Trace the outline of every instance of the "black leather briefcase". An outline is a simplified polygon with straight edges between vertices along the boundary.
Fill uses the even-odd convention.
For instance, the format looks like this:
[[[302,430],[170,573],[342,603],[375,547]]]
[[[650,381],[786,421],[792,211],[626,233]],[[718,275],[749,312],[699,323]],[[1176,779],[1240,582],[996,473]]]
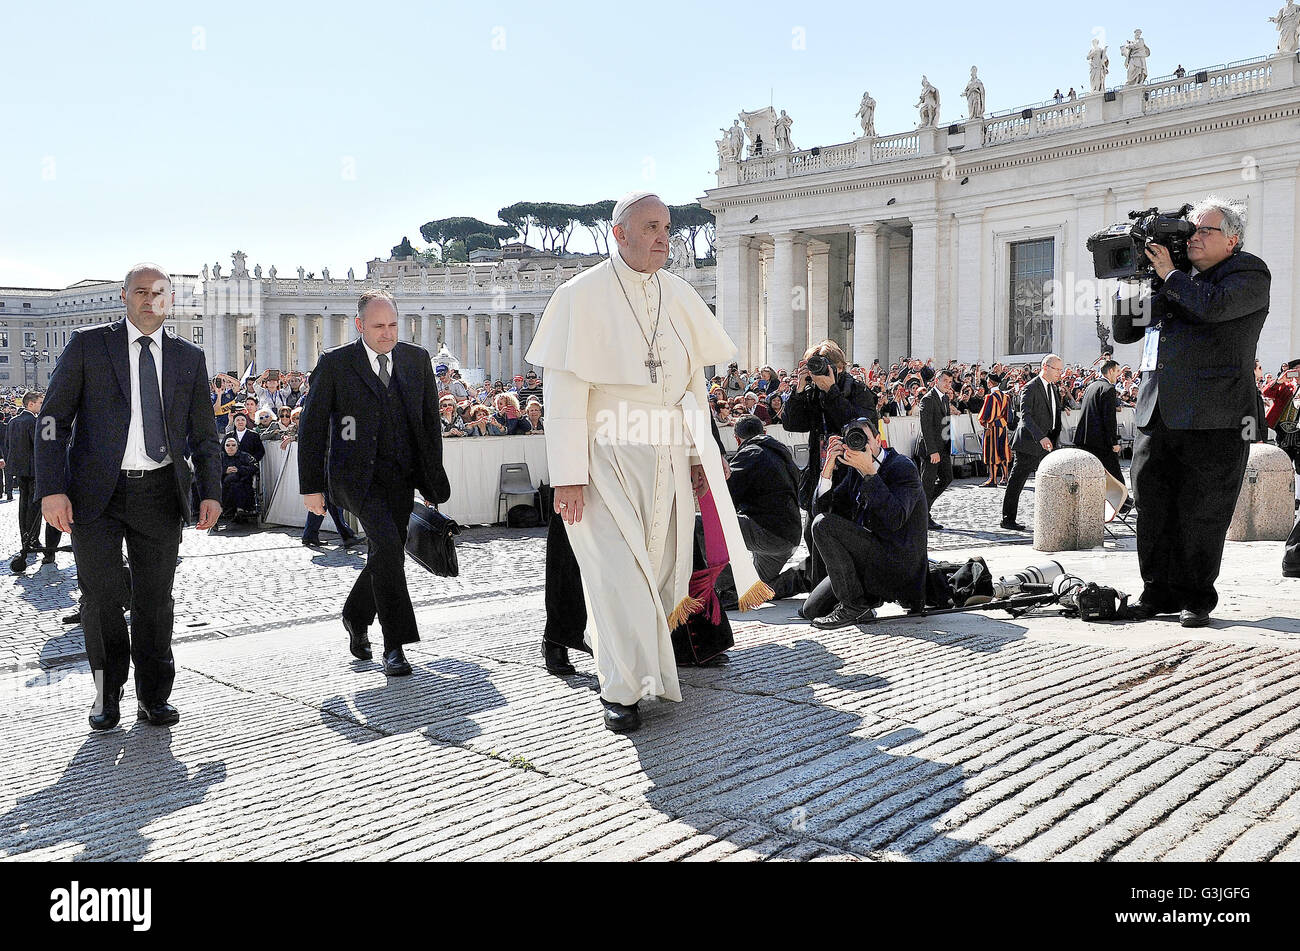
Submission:
[[[461,527],[452,519],[442,514],[433,506],[417,501],[409,519],[407,539],[405,549],[415,561],[431,573],[446,577],[457,577],[459,572],[455,543],[455,536],[461,532]]]

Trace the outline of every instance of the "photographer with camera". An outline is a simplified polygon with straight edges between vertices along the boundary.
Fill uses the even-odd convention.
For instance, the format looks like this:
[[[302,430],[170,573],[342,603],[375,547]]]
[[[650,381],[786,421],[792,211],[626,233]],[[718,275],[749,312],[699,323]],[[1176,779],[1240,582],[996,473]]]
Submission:
[[[1205,627],[1218,600],[1214,584],[1219,572],[1226,534],[1242,483],[1256,411],[1256,390],[1253,374],[1258,339],[1268,312],[1271,275],[1263,260],[1242,250],[1244,223],[1240,212],[1212,195],[1191,209],[1185,261],[1175,262],[1168,246],[1148,240],[1143,249],[1154,273],[1149,320],[1118,310],[1112,321],[1117,343],[1144,342],[1136,417],[1137,432],[1131,473],[1138,510],[1137,546],[1144,591],[1130,610],[1138,618],[1179,611],[1183,627]]]
[[[1277,432],[1277,445],[1288,454],[1296,468],[1300,473],[1300,413],[1297,409],[1295,397],[1300,384],[1300,360],[1293,360],[1285,365],[1277,380],[1264,387],[1261,394],[1264,399],[1272,401],[1266,417],[1266,425]],[[1262,371],[1257,369],[1257,375]]]
[[[849,625],[874,618],[874,608],[891,599],[911,609],[924,605],[927,568],[927,541],[928,509],[917,469],[909,458],[881,445],[875,420],[861,417],[845,426],[840,437],[831,437],[815,500],[816,512],[811,535],[824,564],[836,607],[827,614],[812,618],[813,625],[824,630]],[[803,610],[811,614],[818,603],[825,603],[820,591],[809,598]]]
[[[803,473],[799,489],[799,507],[809,514],[804,536],[809,554],[803,566],[784,571],[774,586],[779,599],[810,590],[826,575],[811,539],[813,504],[819,476],[828,454],[828,438],[837,433],[850,421],[865,417],[878,427],[875,392],[847,374],[847,360],[840,346],[832,340],[825,340],[806,351],[803,367],[798,372],[794,392],[786,403],[782,423],[787,432],[808,432],[809,462]]]

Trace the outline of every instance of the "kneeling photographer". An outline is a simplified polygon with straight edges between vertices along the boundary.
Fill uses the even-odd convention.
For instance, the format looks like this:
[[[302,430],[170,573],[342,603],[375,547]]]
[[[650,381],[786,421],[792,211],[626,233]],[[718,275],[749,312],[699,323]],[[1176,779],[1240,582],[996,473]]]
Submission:
[[[820,473],[828,454],[828,438],[838,433],[853,419],[868,418],[874,427],[878,418],[875,392],[848,374],[846,357],[838,344],[831,340],[826,340],[806,351],[804,364],[797,371],[796,391],[787,400],[781,422],[787,432],[808,432],[808,464],[802,475],[799,490],[799,506],[809,514],[804,536],[810,554],[803,566],[784,571],[773,587],[777,598],[785,598],[801,592],[811,591],[826,575],[811,539],[811,524],[814,513],[813,503]]]
[[[828,576],[806,601],[801,613],[820,629],[846,626],[874,617],[874,608],[889,599],[910,608],[923,607],[928,566],[927,553],[928,508],[919,473],[910,458],[881,446],[875,422],[863,417],[845,426],[841,437],[831,437],[815,500],[816,512],[811,534]],[[843,478],[834,478],[837,466],[847,471]],[[837,602],[827,614],[821,612],[833,602]]]
[[[1164,225],[1171,237],[1163,243],[1148,239],[1141,247],[1153,273],[1150,315],[1116,312],[1113,335],[1118,343],[1144,342],[1136,417],[1137,432],[1131,474],[1138,508],[1137,547],[1144,590],[1131,612],[1138,617],[1180,612],[1183,627],[1205,627],[1219,598],[1215,589],[1227,532],[1244,475],[1250,442],[1255,438],[1256,392],[1253,373],[1259,336],[1268,313],[1271,275],[1263,260],[1241,249],[1245,224],[1239,210],[1211,196],[1189,210],[1187,223]]]

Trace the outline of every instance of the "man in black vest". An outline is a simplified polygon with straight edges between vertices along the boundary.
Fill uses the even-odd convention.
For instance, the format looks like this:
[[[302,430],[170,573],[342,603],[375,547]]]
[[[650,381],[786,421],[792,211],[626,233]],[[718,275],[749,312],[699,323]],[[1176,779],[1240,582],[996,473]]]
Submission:
[[[1011,444],[1014,455],[1003,503],[1001,528],[1014,531],[1027,531],[1026,527],[1016,521],[1020,495],[1029,476],[1035,472],[1045,456],[1058,447],[1062,420],[1061,396],[1057,385],[1063,373],[1063,361],[1057,354],[1050,354],[1041,362],[1040,373],[1023,386],[1020,394],[1019,419]]]
[[[358,517],[366,535],[369,556],[344,605],[342,619],[353,656],[363,660],[372,657],[367,630],[378,616],[384,639],[383,671],[390,677],[411,674],[402,646],[420,640],[404,572],[404,547],[416,488],[429,502],[444,503],[451,495],[443,465],[437,384],[430,356],[423,348],[398,340],[398,314],[394,298],[385,290],[370,290],[361,295],[355,324],[360,339],[323,353],[313,373],[299,424],[299,482],[307,510],[324,516],[326,485],[334,501]]]
[[[20,544],[23,553],[38,550],[37,539],[41,518],[40,503],[35,493],[34,462],[37,416],[41,409],[42,395],[33,391],[23,395],[23,410],[11,420],[6,432],[4,444],[0,446],[5,467],[17,481],[19,489],[19,512]],[[45,539],[43,564],[53,564],[56,559],[55,554],[61,539],[61,531],[47,523],[45,530]]]
[[[953,481],[950,402],[953,386],[952,370],[944,368],[935,375],[933,387],[922,397],[920,413],[923,447],[921,478],[929,509],[932,513],[935,500]],[[942,526],[930,516],[928,526],[931,531],[942,530]]]
[[[1114,385],[1121,372],[1117,361],[1107,360],[1100,366],[1100,377],[1089,385],[1083,396],[1080,420],[1075,430],[1073,441],[1074,447],[1088,451],[1099,459],[1108,473],[1123,485],[1124,479],[1118,455],[1120,445],[1118,431],[1118,396]]]
[[[1138,506],[1137,545],[1144,590],[1130,610],[1140,617],[1179,612],[1183,627],[1207,626],[1218,598],[1215,588],[1227,532],[1245,471],[1250,443],[1258,434],[1254,368],[1258,339],[1268,313],[1271,277],[1263,260],[1240,249],[1245,225],[1239,212],[1229,204],[1209,196],[1190,213],[1198,229],[1188,240],[1188,254],[1195,276],[1175,269],[1167,248],[1149,243],[1146,252],[1157,276],[1148,317],[1116,314],[1112,322],[1117,343],[1143,342],[1142,374],[1135,419],[1138,428],[1131,471]]]
[[[127,319],[76,331],[59,357],[38,419],[35,461],[36,492],[47,524],[71,534],[82,597],[81,608],[87,654],[99,694],[89,722],[94,730],[109,730],[118,724],[123,687],[134,659],[138,718],[159,726],[177,723],[180,713],[168,701],[176,675],[171,643],[173,628],[173,583],[183,523],[191,519],[191,484],[197,477],[200,501],[196,530],[210,529],[221,513],[218,452],[207,368],[201,348],[162,329],[174,301],[167,273],[154,264],[138,264],[128,272],[122,293]],[[124,540],[131,568],[129,588],[121,563]],[[121,606],[129,600],[131,619],[129,638]],[[193,458],[193,475],[185,457]]]

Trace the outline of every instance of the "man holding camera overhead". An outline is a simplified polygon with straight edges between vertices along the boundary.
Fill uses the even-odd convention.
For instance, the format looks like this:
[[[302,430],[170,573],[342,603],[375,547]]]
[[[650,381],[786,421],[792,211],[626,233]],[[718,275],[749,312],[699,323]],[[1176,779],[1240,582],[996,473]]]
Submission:
[[[1113,319],[1114,338],[1119,344],[1143,341],[1142,374],[1135,419],[1138,429],[1131,472],[1138,507],[1137,546],[1144,591],[1130,610],[1140,619],[1179,611],[1182,627],[1206,627],[1218,599],[1215,587],[1228,528],[1241,486],[1251,441],[1256,438],[1256,389],[1253,376],[1257,342],[1268,311],[1271,275],[1262,259],[1241,250],[1245,222],[1237,209],[1211,195],[1190,211],[1196,232],[1188,237],[1186,270],[1177,269],[1168,248],[1152,242],[1144,249],[1156,275],[1148,320],[1117,312]]]
[[[912,609],[924,606],[927,559],[928,506],[918,471],[910,459],[881,445],[875,422],[864,417],[847,424],[841,436],[831,436],[818,486],[811,534],[825,568],[837,604],[829,614],[811,619],[814,626],[827,630],[872,619],[875,608],[887,600],[895,600]],[[821,602],[820,591],[809,598],[809,602]],[[847,474],[836,479],[837,466]]]

